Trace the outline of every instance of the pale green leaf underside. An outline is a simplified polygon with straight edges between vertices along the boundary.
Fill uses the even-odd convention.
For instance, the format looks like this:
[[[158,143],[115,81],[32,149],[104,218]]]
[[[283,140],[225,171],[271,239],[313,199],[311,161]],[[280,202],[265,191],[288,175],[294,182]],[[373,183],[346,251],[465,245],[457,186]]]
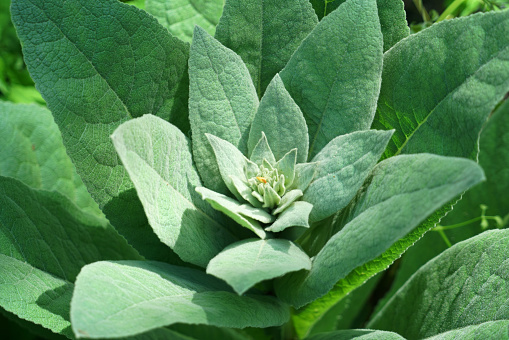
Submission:
[[[453,246],[420,268],[412,277],[375,316],[368,326],[380,329],[395,331],[409,338],[421,338],[435,335],[450,330],[497,320],[509,321],[509,230],[495,230],[483,233]],[[412,318],[403,317],[412,314]]]
[[[300,45],[280,74],[286,88],[302,111],[307,122],[309,133],[309,158],[313,157],[331,140],[337,136],[360,130],[368,129],[372,122],[381,82],[383,43],[375,0],[361,1],[350,0],[341,5],[338,9],[322,20]]]
[[[97,262],[84,268],[78,277],[71,305],[71,318],[73,330],[77,336],[97,337],[118,337],[127,336],[176,323],[206,324],[222,327],[231,327],[235,328],[279,326],[289,319],[288,307],[271,297],[257,296],[253,295],[241,296],[229,291],[227,285],[215,278],[197,270],[155,262],[124,261],[125,262]],[[89,313],[90,309],[96,312]]]
[[[474,15],[457,19],[443,21],[403,40],[384,55],[383,79],[376,116],[372,128],[396,129],[385,155],[387,157],[400,153],[417,153],[426,152],[450,156],[475,158],[479,133],[483,124],[491,111],[509,89],[509,11],[500,11]]]
[[[286,153],[295,148],[298,150],[297,157],[297,163],[303,163],[307,161],[309,145],[308,129],[303,115],[300,109],[285,88],[280,76],[276,74],[267,89],[260,102],[258,109],[251,126],[248,143],[248,149],[251,156],[255,147],[264,133],[276,160],[281,159]]]
[[[121,125],[111,137],[118,153],[134,184],[151,226],[162,242],[170,247],[185,261],[205,267],[209,260],[235,239],[221,224],[221,218],[195,191],[195,187],[202,185],[193,163],[189,141],[179,129],[158,117],[146,115],[140,118],[134,119]]]
[[[277,283],[276,291],[283,300],[299,307],[327,293],[337,282],[345,277],[356,268],[380,255],[397,241],[409,233],[434,211],[453,198],[485,178],[482,169],[472,161],[459,158],[450,158],[427,154],[420,154],[390,158],[378,164],[366,181],[366,187],[356,200],[356,204],[352,207],[345,226],[331,238],[318,254],[314,257],[313,266],[309,274],[303,273],[288,274]]]
[[[264,240],[248,239],[233,244],[229,246],[214,258],[210,262],[207,267],[207,273],[215,276],[224,280],[240,295],[259,282],[281,276],[289,272],[305,269],[309,270],[311,267],[311,261],[307,255],[298,247],[290,241],[283,239],[270,239]]]
[[[145,0],[145,10],[156,18],[162,26],[166,27],[172,35],[186,42],[191,42],[193,34],[194,26],[197,25],[201,27],[211,35],[214,35],[216,26],[222,13],[224,0],[174,0],[170,1],[166,0]]]
[[[8,102],[0,102],[0,175],[15,178],[34,188],[57,191],[66,196],[83,210],[96,215],[103,215],[95,202],[94,202],[80,178],[77,174],[75,168],[66,152],[59,130],[53,119],[50,111],[43,107],[34,105],[13,104]]]
[[[352,329],[350,330],[340,330],[326,333],[322,333],[306,338],[306,340],[406,340],[402,337],[399,334],[391,332],[377,330],[365,329]]]
[[[479,324],[456,329],[427,338],[424,340],[454,340],[458,339],[467,340],[486,339],[509,340],[509,320],[501,320],[499,321],[491,321]]]
[[[242,59],[247,66],[259,97],[261,97],[273,77],[283,68],[302,41],[316,25],[318,21],[308,1],[304,0],[286,0],[283,7],[280,1],[274,0],[256,0],[252,1],[234,0],[226,0],[223,14],[216,29],[216,37],[222,44],[236,52]]]
[[[70,338],[73,337],[71,326],[68,316],[70,303],[74,286],[73,284],[33,267],[27,263],[6,255],[0,254],[0,306],[10,312],[25,320],[38,324],[56,333],[62,334]]]
[[[199,27],[196,26],[190,52],[189,65],[190,88],[189,113],[193,139],[193,153],[197,168],[206,187],[224,194],[228,192],[221,180],[214,153],[205,134],[209,133],[229,142],[239,149],[241,153],[247,155],[247,140],[251,123],[258,106],[258,98],[247,69],[239,56],[225,47]]]
[[[339,136],[331,141],[313,158],[312,162],[317,164],[316,171],[314,179],[304,193],[303,200],[313,204],[313,209],[310,215],[310,221],[319,221],[335,213],[346,206],[357,192],[372,169],[380,158],[391,136],[393,131],[384,131],[369,130],[354,132],[350,134]]]

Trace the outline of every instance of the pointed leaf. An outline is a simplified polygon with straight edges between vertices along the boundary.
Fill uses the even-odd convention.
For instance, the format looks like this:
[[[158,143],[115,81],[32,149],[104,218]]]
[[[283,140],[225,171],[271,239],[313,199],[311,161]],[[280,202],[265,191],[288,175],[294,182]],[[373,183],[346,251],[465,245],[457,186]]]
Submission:
[[[241,204],[236,200],[203,187],[199,187],[195,189],[202,197],[205,200],[215,209],[222,212],[244,227],[249,229],[255,233],[261,238],[266,238],[266,233],[258,221],[266,223],[273,221],[274,217],[262,209],[255,208],[246,204]]]
[[[188,80],[187,73],[188,45],[173,37],[148,14],[134,7],[116,1],[56,0],[37,2],[26,0],[12,0],[12,18],[25,52],[24,58],[31,75],[53,114],[56,122],[60,129],[66,149],[88,190],[115,228],[145,255],[149,254],[153,258],[160,258],[166,247],[157,244],[157,237],[151,234],[146,219],[137,215],[141,206],[125,170],[120,163],[109,137],[122,122],[147,113],[155,114],[178,125],[184,132],[189,130],[187,114]],[[140,232],[146,236],[140,239]]]
[[[444,204],[467,189],[484,179],[483,171],[474,161],[458,158],[451,158],[426,154],[390,158],[378,164],[366,182],[367,184],[351,209],[345,226],[331,238],[318,254],[314,257],[313,266],[309,274],[289,274],[277,282],[277,294],[285,301],[299,307],[327,293],[336,283],[358,267],[377,257],[419,225],[424,219]],[[364,273],[366,279],[375,273]]]
[[[338,9],[322,20],[306,38],[292,56],[280,75],[289,93],[301,109],[307,122],[309,133],[309,158],[313,157],[330,141],[337,136],[360,130],[368,129],[373,119],[381,80],[383,44],[375,0],[361,1],[350,0],[341,5]]]
[[[71,319],[74,332],[77,336],[96,337],[123,337],[180,322],[238,328],[279,326],[289,319],[288,307],[274,298],[254,295],[240,296],[228,291],[228,287],[221,281],[198,270],[154,262],[124,261],[122,262],[97,262],[84,268],[78,277],[71,305]],[[89,313],[90,309],[96,312]]]
[[[287,0],[282,7],[280,2],[275,0],[257,0],[248,2],[240,0],[226,0],[223,14],[216,29],[216,37],[222,44],[231,49],[241,56],[248,68],[259,97],[261,97],[267,86],[276,73],[282,69],[290,58],[292,54],[317,23],[317,18],[307,0]]]
[[[193,154],[200,175],[205,185],[211,189],[225,194],[227,193],[225,185],[219,181],[220,175],[213,152],[205,133],[214,135],[231,143],[243,153],[247,155],[247,140],[251,123],[258,106],[258,99],[247,69],[239,56],[225,47],[199,27],[196,26],[190,52],[189,65],[190,88],[189,109],[190,120],[193,138]]]
[[[230,178],[234,186],[236,191],[244,200],[248,202],[253,206],[257,208],[261,208],[262,207],[262,203],[258,199],[253,196],[253,189],[246,184],[246,182],[235,176],[230,176]]]
[[[266,240],[248,239],[230,245],[213,259],[212,259],[207,267],[207,273],[215,276],[224,280],[240,295],[259,282],[281,276],[289,272],[296,271],[304,269],[309,270],[311,267],[311,261],[307,255],[298,247],[290,241],[282,239],[268,239]]]
[[[383,81],[373,128],[396,130],[385,154],[386,158],[401,153],[419,153],[426,152],[449,156],[468,157],[475,158],[479,133],[488,115],[509,89],[509,11],[502,11],[475,15],[455,20],[446,20],[407,38],[384,55]]]
[[[145,10],[156,18],[162,26],[166,27],[172,35],[186,42],[191,42],[195,25],[197,25],[205,29],[209,34],[214,35],[216,26],[222,13],[224,0],[174,0],[170,1],[164,0],[145,0]]]
[[[491,321],[502,320],[509,321],[508,297],[509,293],[509,230],[496,230],[487,232],[457,244],[447,250],[423,266],[411,278],[371,321],[369,327],[395,331],[409,338],[422,338],[455,329]],[[412,318],[402,318],[402,315],[412,315]]]
[[[297,156],[297,149],[294,148],[287,153],[277,162],[275,166],[279,171],[285,175],[285,186],[288,187],[292,184],[295,177],[295,168]]]
[[[103,215],[97,205],[88,192],[66,152],[60,132],[54,121],[50,111],[43,107],[34,105],[13,104],[8,102],[0,102],[0,175],[16,178],[31,187],[39,189],[54,190],[59,192],[66,196],[84,210],[96,215]]]
[[[310,221],[317,221],[322,220],[343,208],[349,203],[357,192],[372,169],[380,158],[392,134],[392,131],[383,131],[369,130],[355,132],[350,134],[337,137],[330,142],[313,158],[313,162],[317,163],[316,173],[313,181],[304,193],[303,200],[313,204],[313,209],[310,216]]]
[[[262,164],[264,159],[270,163],[275,165],[276,160],[268,143],[265,133],[262,130],[261,137],[250,153],[250,160],[256,164]]]
[[[301,164],[296,164],[295,169],[295,176],[294,180],[292,184],[288,190],[298,189],[302,191],[306,190],[311,182],[315,177],[316,171],[318,164],[316,163],[299,163]]]
[[[151,226],[162,242],[169,246],[185,261],[205,267],[209,260],[235,239],[225,228],[219,215],[205,203],[195,191],[195,187],[202,185],[193,164],[189,142],[182,132],[169,123],[155,116],[147,115],[122,124],[112,135],[114,145],[135,186]]]
[[[257,142],[261,135],[265,134],[276,159],[279,160],[292,149],[297,148],[298,152],[297,157],[297,163],[303,163],[307,161],[309,145],[308,129],[303,114],[288,92],[285,88],[280,76],[277,74],[269,85],[265,93],[260,102],[260,105],[252,123],[248,143],[249,153],[253,152]]]
[[[273,215],[279,214],[279,213],[283,211],[291,204],[296,200],[301,197],[303,196],[303,195],[302,191],[298,189],[293,189],[295,190],[287,191],[285,194],[282,198],[280,203],[278,207],[273,211]]]
[[[266,231],[279,232],[287,228],[292,227],[302,227],[309,228],[309,215],[313,206],[310,203],[302,201],[298,201],[293,203],[280,214],[277,219],[270,227],[265,229]]]

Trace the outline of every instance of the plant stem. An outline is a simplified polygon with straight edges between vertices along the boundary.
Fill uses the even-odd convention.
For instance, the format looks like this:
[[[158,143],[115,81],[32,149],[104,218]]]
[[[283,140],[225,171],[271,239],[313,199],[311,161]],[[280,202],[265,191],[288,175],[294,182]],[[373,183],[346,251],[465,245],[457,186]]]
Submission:
[[[440,229],[436,231],[440,234],[440,235],[446,244],[449,249],[452,245],[452,244],[448,238],[443,230],[444,229]]]
[[[484,219],[491,220],[496,220],[498,216],[478,216],[478,217],[459,223],[447,226],[437,225],[433,230],[438,232],[441,231],[453,229],[467,225],[480,220],[484,218]]]
[[[445,19],[451,14],[461,5],[462,5],[465,0],[455,0],[449,5],[439,17],[436,22],[439,22]]]

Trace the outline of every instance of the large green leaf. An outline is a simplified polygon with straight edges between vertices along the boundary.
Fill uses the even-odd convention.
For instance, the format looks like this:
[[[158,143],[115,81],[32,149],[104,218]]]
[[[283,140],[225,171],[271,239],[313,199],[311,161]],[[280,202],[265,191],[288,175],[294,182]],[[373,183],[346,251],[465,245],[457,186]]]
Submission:
[[[386,51],[399,41],[409,35],[409,28],[406,21],[406,14],[404,10],[404,2],[400,0],[377,0],[378,14],[381,26],[381,30],[383,35],[384,45],[384,51]],[[317,15],[320,20],[325,16],[329,14],[337,8],[341,4],[345,2],[345,0],[310,0]]]
[[[229,193],[221,178],[214,154],[205,133],[212,134],[229,142],[247,156],[247,142],[251,123],[258,106],[258,99],[247,69],[240,57],[230,50],[223,46],[201,28],[196,27],[190,52],[189,65],[190,89],[189,110],[193,139],[193,153],[197,168],[206,187],[224,194]]]
[[[45,99],[60,129],[67,151],[89,191],[114,226],[145,255],[161,258],[153,249],[163,249],[151,234],[146,219],[138,215],[141,206],[125,170],[119,160],[109,137],[118,125],[127,120],[148,113],[155,114],[178,125],[184,131],[188,132],[187,107],[188,88],[187,69],[188,45],[173,37],[148,14],[134,7],[112,0],[89,1],[85,0],[50,0],[42,2],[26,0],[12,0],[12,17],[24,49],[25,61],[38,89]],[[144,238],[139,237],[140,232],[146,234]]]
[[[499,321],[491,321],[479,324],[456,329],[427,338],[425,340],[453,340],[460,339],[465,340],[486,339],[509,340],[509,320],[503,320]]]
[[[7,102],[0,102],[0,175],[16,178],[31,187],[57,191],[66,196],[84,210],[97,215],[102,214],[98,207],[89,194],[81,179],[77,174],[75,168],[66,152],[58,127],[55,123],[50,111],[43,107],[35,105],[17,105]]]
[[[56,332],[69,335],[68,323],[69,305],[72,289],[72,283],[83,265],[100,260],[113,259],[141,259],[138,254],[104,219],[84,212],[59,193],[33,189],[12,178],[0,177],[0,279],[0,306],[26,320],[39,324]]]
[[[353,329],[351,330],[341,330],[325,333],[321,333],[305,339],[310,340],[381,340],[379,339],[388,340],[406,340],[396,333],[377,330],[365,329]]]
[[[222,13],[224,0],[145,0],[145,10],[157,18],[160,24],[167,28],[171,34],[184,41],[191,42],[192,39],[194,26],[197,25],[206,30],[209,34],[214,35],[217,24]]]
[[[158,117],[149,114],[122,124],[112,135],[114,145],[135,186],[150,224],[161,241],[173,249],[184,261],[205,267],[209,260],[235,239],[221,224],[221,216],[196,194],[195,188],[202,185],[193,163],[189,141],[179,129]]]
[[[349,0],[328,16],[323,19],[306,38],[292,56],[280,75],[289,93],[302,110],[309,129],[310,158],[317,154],[328,142],[337,136],[360,130],[368,129],[372,122],[381,82],[383,43],[375,0],[360,1]]]
[[[344,207],[350,202],[362,185],[364,181],[379,159],[392,135],[392,131],[384,131],[369,130],[354,132],[350,134],[339,136],[330,141],[311,161],[318,163],[314,179],[304,193],[303,200],[314,205],[310,215],[310,221],[320,221],[332,215]]]
[[[250,158],[255,147],[264,133],[276,160],[280,160],[287,153],[292,149],[297,148],[297,163],[303,163],[307,161],[309,142],[307,125],[300,109],[293,100],[285,88],[280,77],[277,73],[267,88],[267,90],[260,101],[260,105],[252,123],[248,143],[248,147]]]
[[[298,307],[310,302],[326,294],[336,283],[358,267],[378,257],[399,240],[409,233],[438,208],[484,178],[482,170],[474,161],[458,158],[451,158],[427,154],[407,155],[388,159],[378,164],[366,181],[365,185],[356,199],[343,228],[333,236],[313,259],[313,266],[309,273],[300,272],[289,274],[276,282],[276,292],[282,300]],[[365,273],[365,280],[375,273]]]
[[[509,89],[509,11],[476,14],[465,18],[443,21],[402,41],[384,55],[383,78],[376,116],[372,128],[396,129],[385,153],[386,158],[401,153],[414,153],[427,152],[450,156],[467,157],[476,158],[478,138],[482,126],[491,111]]]
[[[293,242],[283,239],[269,239],[265,240],[253,239],[248,239],[232,244],[210,261],[207,267],[207,273],[215,276],[224,280],[240,295],[259,282],[281,276],[289,272],[305,269],[308,270],[311,268],[311,261],[307,255],[297,246]]]
[[[232,0],[226,0],[224,11],[216,30],[216,37],[222,44],[236,52],[244,61],[249,71],[259,97],[261,97],[272,78],[283,68],[302,41],[316,25],[318,21],[308,1],[304,0],[286,0],[284,4],[276,0],[256,0],[252,1]]]
[[[119,337],[135,334],[159,327],[181,322],[185,323],[204,324],[234,328],[279,326],[289,319],[288,307],[272,297],[252,295],[241,296],[229,291],[228,286],[221,281],[198,270],[155,262],[123,261],[125,262],[98,262],[84,267],[78,277],[71,305],[71,317],[73,330],[77,336],[98,337]]]
[[[501,320],[509,321],[509,230],[487,232],[457,244],[423,266],[416,273],[373,318],[367,327],[394,331],[408,338],[421,338],[468,326],[481,324],[485,322]]]

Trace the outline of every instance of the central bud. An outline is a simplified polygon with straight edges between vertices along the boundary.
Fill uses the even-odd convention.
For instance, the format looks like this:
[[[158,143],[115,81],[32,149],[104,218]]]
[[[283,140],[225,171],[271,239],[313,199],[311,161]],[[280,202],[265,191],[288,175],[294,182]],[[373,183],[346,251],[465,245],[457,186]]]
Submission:
[[[253,177],[248,179],[248,184],[252,190],[252,195],[263,204],[263,208],[273,209],[278,206],[281,201],[281,197],[285,194],[286,190],[285,185],[285,178],[284,174],[279,173],[278,169],[271,166],[268,162],[264,161],[262,165],[259,168],[259,172]]]

